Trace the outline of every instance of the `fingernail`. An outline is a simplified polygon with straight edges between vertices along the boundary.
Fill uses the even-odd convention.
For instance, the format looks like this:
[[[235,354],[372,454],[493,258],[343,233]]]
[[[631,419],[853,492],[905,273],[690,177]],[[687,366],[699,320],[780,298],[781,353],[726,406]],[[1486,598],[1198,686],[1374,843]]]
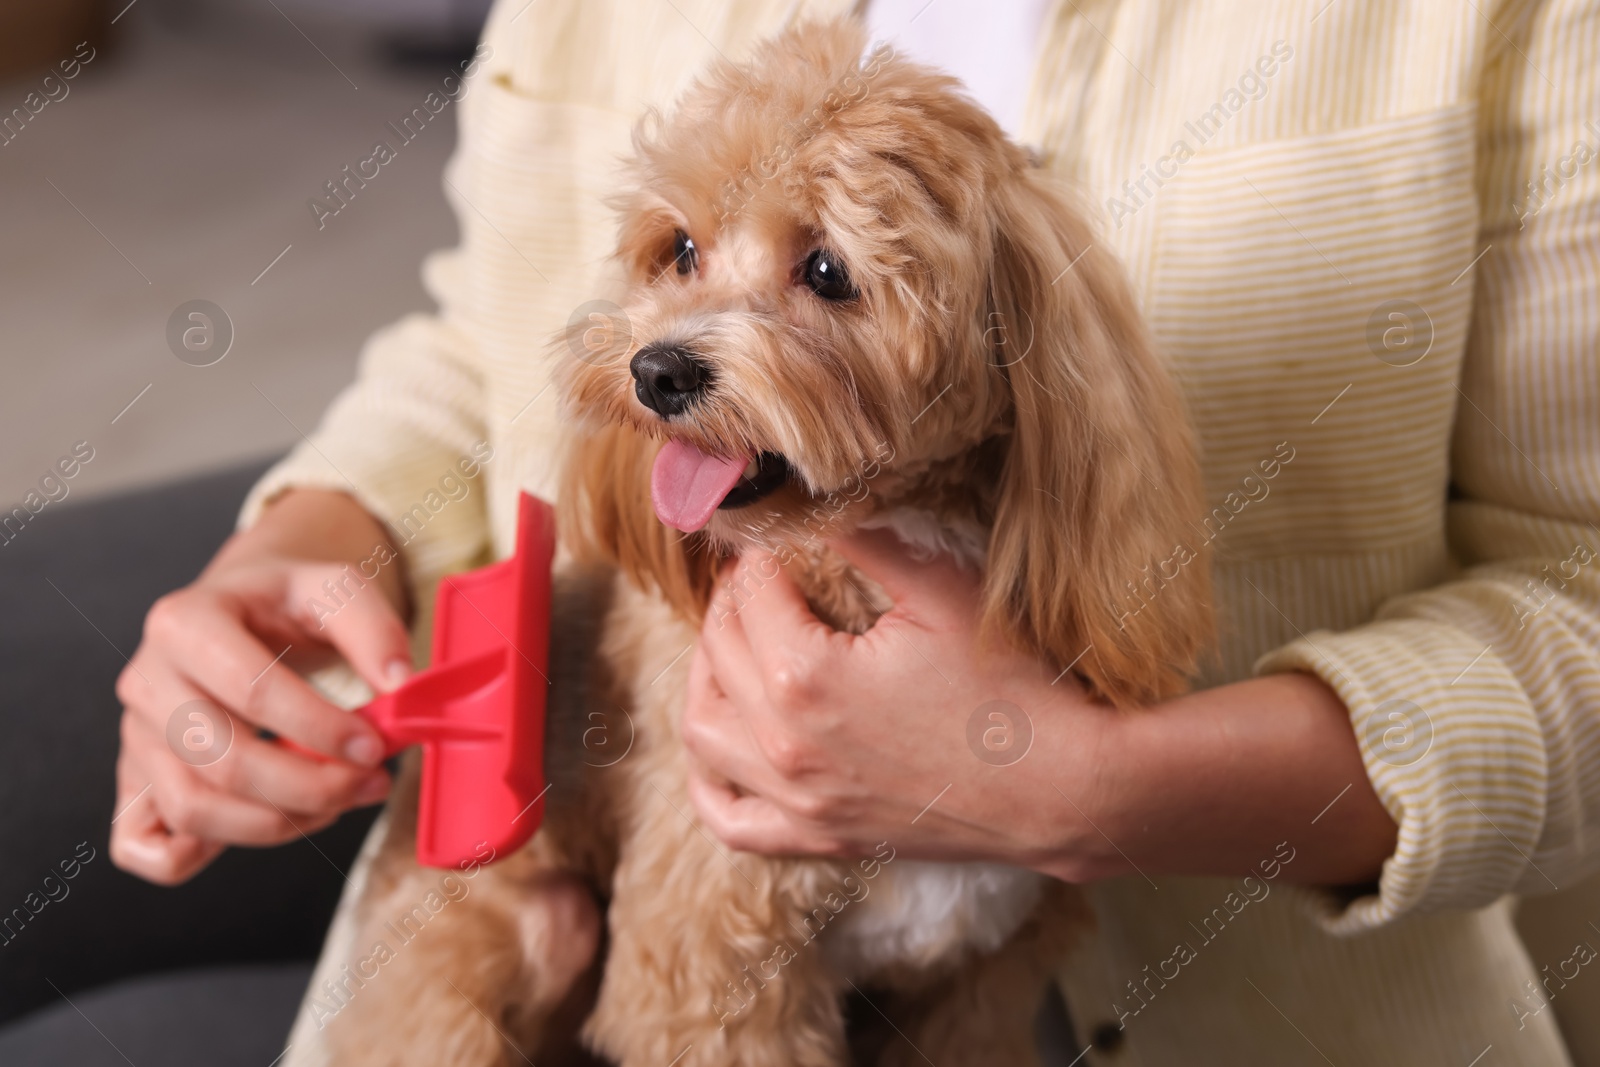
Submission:
[[[377,775],[365,781],[355,794],[355,802],[362,805],[368,805],[376,803],[382,800],[387,796],[389,789],[389,783],[385,776]]]
[[[402,659],[396,659],[389,662],[384,669],[383,678],[386,688],[391,690],[400,686],[412,675],[412,668],[410,663]]]
[[[346,742],[344,750],[347,759],[357,764],[367,766],[375,766],[381,761],[383,754],[381,745],[375,738],[364,735],[356,735]]]

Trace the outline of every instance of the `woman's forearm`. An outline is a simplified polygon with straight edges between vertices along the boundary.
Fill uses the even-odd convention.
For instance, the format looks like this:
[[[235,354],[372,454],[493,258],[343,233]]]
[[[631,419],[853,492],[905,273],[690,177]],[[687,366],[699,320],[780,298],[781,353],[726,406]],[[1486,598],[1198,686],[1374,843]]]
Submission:
[[[1090,814],[1112,847],[1107,863],[1128,873],[1239,876],[1250,873],[1284,841],[1294,848],[1296,857],[1283,876],[1299,883],[1337,885],[1371,882],[1395,847],[1397,827],[1370,785],[1345,706],[1320,680],[1308,675],[1288,672],[1193,693],[1160,706],[1119,716],[1105,738],[1104,760],[1109,769],[1092,793],[1099,812]]]
[[[897,605],[864,635],[840,635],[814,617],[799,588],[779,570],[762,574],[762,592],[730,611],[709,613],[691,667],[682,736],[693,756],[691,794],[706,825],[734,848],[768,854],[867,855],[884,840],[911,858],[954,861],[988,860],[1029,867],[1075,883],[1127,874],[1243,876],[1294,848],[1283,877],[1310,884],[1352,884],[1372,881],[1395,846],[1397,829],[1369,783],[1347,710],[1333,692],[1311,675],[1283,674],[1230,684],[1140,710],[1117,710],[1089,695],[1081,684],[1017,650],[984,645],[975,631],[977,579],[951,560],[919,561],[889,535],[871,531],[834,543],[864,573],[891,591]],[[746,588],[760,561],[746,556],[728,587]]]

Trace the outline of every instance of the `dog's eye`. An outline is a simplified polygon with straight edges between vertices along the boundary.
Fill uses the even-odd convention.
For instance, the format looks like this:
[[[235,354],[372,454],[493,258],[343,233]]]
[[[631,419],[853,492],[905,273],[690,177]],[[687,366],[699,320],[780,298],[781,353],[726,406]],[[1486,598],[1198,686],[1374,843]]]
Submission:
[[[812,252],[804,264],[803,273],[803,282],[819,296],[829,301],[843,301],[852,299],[858,295],[843,264],[835,254],[823,249],[819,249]]]
[[[693,240],[683,230],[677,230],[675,234],[675,241],[673,255],[673,259],[677,272],[680,276],[689,274],[697,269],[698,263],[698,252]]]

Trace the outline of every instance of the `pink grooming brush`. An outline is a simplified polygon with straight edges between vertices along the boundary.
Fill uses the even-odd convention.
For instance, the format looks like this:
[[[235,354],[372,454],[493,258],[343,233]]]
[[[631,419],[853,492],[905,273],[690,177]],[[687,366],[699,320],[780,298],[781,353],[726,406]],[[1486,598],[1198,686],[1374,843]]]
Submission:
[[[475,571],[443,578],[438,589],[430,666],[358,710],[385,737],[387,757],[417,743],[423,750],[417,836],[417,860],[425,866],[445,868],[482,860],[485,845],[501,858],[527,842],[540,826],[544,790],[543,755],[555,524],[553,507],[523,492],[520,497],[516,548],[513,557]]]

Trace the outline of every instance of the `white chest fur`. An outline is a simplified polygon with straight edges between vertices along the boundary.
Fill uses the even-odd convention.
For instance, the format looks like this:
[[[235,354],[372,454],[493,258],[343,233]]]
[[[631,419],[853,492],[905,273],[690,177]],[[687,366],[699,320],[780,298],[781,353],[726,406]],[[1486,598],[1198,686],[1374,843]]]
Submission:
[[[994,952],[1016,931],[1038,901],[1046,877],[1032,871],[990,863],[937,863],[898,859],[883,867],[880,875],[870,883],[870,893],[842,914],[840,926],[828,936],[825,949],[832,963],[851,979],[866,976],[885,966],[899,963],[925,968],[950,959],[965,949]]]

